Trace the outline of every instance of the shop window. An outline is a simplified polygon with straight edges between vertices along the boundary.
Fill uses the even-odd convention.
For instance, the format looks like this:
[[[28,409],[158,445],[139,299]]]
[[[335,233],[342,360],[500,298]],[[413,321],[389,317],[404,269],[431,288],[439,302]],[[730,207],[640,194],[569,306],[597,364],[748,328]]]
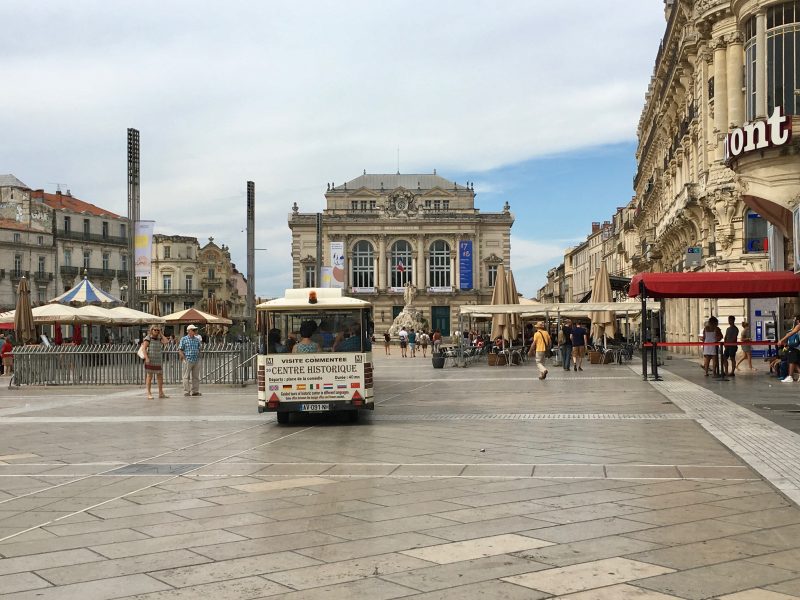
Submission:
[[[748,210],[745,216],[745,245],[744,249],[745,253],[766,253],[768,250],[768,239],[767,235],[768,223],[758,213]]]

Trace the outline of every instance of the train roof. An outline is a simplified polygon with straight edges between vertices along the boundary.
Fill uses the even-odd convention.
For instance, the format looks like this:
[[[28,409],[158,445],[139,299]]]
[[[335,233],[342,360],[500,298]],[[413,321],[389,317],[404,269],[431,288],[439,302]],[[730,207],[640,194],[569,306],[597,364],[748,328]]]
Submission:
[[[358,309],[372,307],[370,302],[356,298],[345,296],[342,288],[298,288],[285,290],[284,296],[259,304],[256,308],[260,310],[305,309]],[[309,302],[312,292],[316,297],[316,303]]]

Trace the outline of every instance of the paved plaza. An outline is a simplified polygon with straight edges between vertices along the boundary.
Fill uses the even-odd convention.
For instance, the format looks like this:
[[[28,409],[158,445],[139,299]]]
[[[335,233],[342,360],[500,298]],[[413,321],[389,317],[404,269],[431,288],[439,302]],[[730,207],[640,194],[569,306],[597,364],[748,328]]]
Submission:
[[[185,398],[173,387],[167,400],[146,401],[142,388],[24,388],[0,391],[0,599],[198,599],[473,599],[666,600],[671,599],[780,600],[800,597],[800,445],[796,407],[800,384],[782,384],[748,373],[728,382],[706,380],[695,363],[677,358],[666,362],[660,382],[643,382],[639,365],[588,365],[578,373],[551,367],[546,381],[538,381],[534,365],[432,369],[430,359],[386,357],[375,352],[376,410],[354,425],[316,416],[278,427],[272,414],[257,415],[255,387],[204,386],[200,398]]]

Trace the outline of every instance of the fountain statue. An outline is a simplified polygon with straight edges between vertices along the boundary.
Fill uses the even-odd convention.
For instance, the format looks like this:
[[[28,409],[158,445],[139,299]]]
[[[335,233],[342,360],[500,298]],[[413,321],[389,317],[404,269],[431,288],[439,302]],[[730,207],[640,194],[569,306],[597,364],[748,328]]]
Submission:
[[[413,330],[420,332],[427,329],[427,325],[421,312],[412,305],[418,289],[409,280],[405,286],[403,295],[404,301],[404,305],[403,309],[394,320],[389,329],[390,336],[396,338],[401,328],[405,327],[407,331]]]

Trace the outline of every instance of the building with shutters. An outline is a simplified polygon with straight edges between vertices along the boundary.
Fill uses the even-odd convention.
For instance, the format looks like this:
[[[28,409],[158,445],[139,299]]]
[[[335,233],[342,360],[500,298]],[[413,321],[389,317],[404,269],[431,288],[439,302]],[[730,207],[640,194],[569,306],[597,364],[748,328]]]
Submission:
[[[510,269],[510,233],[514,217],[507,202],[501,212],[483,212],[475,206],[476,195],[472,184],[461,185],[441,177],[435,172],[431,174],[364,174],[340,185],[328,184],[325,196],[325,207],[321,213],[303,213],[295,202],[288,221],[292,234],[293,287],[311,287],[328,284],[328,275],[334,284],[344,287],[347,294],[373,302],[376,332],[386,331],[404,306],[403,293],[408,282],[417,289],[413,305],[422,312],[430,327],[448,335],[457,329],[458,307],[464,304],[490,304],[498,264]],[[317,255],[318,245],[321,249],[321,263]],[[321,272],[327,281],[318,281]]]

